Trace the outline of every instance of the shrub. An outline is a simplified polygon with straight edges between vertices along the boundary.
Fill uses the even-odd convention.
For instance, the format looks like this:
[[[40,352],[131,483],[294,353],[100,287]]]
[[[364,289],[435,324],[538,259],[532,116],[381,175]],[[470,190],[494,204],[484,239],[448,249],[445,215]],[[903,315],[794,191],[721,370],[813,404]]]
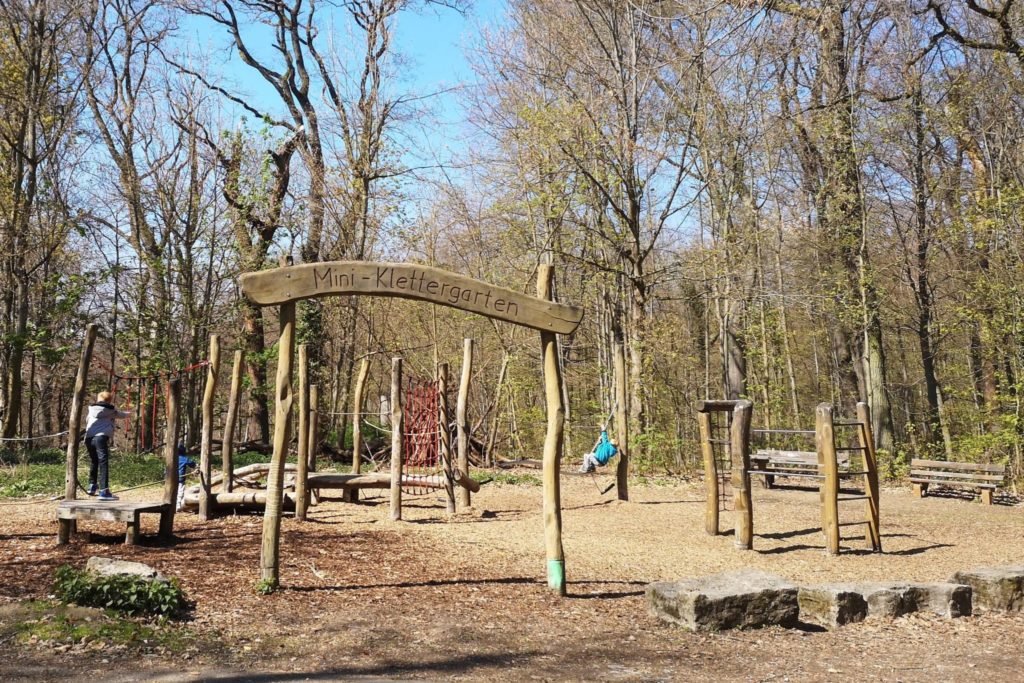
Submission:
[[[64,564],[56,570],[54,592],[61,602],[113,610],[132,616],[149,615],[164,617],[174,617],[182,615],[187,608],[187,602],[183,592],[175,581],[165,582],[147,580],[140,577],[124,575],[100,576]]]

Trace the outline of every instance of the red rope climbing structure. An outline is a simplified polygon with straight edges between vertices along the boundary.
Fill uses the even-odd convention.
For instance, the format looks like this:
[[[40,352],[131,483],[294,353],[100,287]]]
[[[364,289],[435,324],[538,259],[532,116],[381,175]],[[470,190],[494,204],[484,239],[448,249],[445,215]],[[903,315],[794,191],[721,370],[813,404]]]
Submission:
[[[403,441],[403,475],[433,475],[440,474],[443,464],[440,457],[439,444],[440,435],[439,422],[439,394],[437,381],[432,381],[410,378],[404,387],[403,408],[404,418]],[[413,495],[431,493],[432,489],[410,486],[403,486],[403,492]]]

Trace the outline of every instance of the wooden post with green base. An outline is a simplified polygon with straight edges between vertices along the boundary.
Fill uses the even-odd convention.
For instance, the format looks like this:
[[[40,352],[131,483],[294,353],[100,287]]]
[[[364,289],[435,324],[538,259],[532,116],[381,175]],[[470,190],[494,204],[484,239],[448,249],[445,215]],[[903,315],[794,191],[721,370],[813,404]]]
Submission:
[[[548,587],[561,596],[566,595],[566,584],[564,551],[562,541],[562,525],[560,495],[560,462],[563,448],[565,409],[563,404],[562,379],[555,332],[541,331],[542,364],[544,373],[547,416],[547,425],[543,455],[543,476],[544,494],[543,515],[544,521]],[[538,269],[537,296],[542,299],[552,300],[554,268],[548,264],[541,264]]]

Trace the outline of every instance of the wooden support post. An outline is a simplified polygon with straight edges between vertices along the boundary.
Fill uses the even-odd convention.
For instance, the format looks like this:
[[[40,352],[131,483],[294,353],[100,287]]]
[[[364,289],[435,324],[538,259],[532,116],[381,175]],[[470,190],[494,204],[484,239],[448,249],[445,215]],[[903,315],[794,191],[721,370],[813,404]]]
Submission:
[[[295,487],[295,518],[301,521],[306,519],[309,498],[307,486],[308,472],[309,407],[308,358],[307,346],[303,344],[298,346],[298,391],[299,395],[297,435],[297,467]]]
[[[223,478],[222,491],[231,492],[233,488],[233,459],[235,428],[240,404],[242,379],[244,370],[244,355],[242,350],[236,350],[234,354],[230,391],[226,417],[222,437],[222,466]]]
[[[200,479],[199,508],[198,513],[200,520],[205,521],[210,518],[213,501],[210,482],[212,474],[211,470],[212,466],[211,462],[214,421],[214,403],[220,364],[220,347],[218,335],[214,334],[210,336],[209,352],[206,381],[202,404],[202,417],[200,459]]]
[[[275,589],[279,584],[279,550],[284,466],[290,440],[290,420],[293,401],[292,384],[292,370],[295,347],[295,330],[296,306],[294,300],[281,304],[279,313],[280,331],[275,393],[276,397],[275,422],[273,440],[273,451],[268,478],[262,535],[261,558],[261,579]]]
[[[404,427],[402,401],[402,358],[396,356],[392,361],[391,392],[391,419],[392,441],[390,469],[391,476],[390,491],[390,517],[394,522],[402,519],[402,494],[401,487],[403,452],[403,431]]]
[[[162,541],[169,542],[173,536],[173,527],[178,487],[178,463],[177,446],[180,430],[180,406],[181,388],[180,379],[175,378],[169,381],[167,396],[165,438],[164,443],[165,478],[163,502],[167,509],[161,513],[160,521],[159,536]]]
[[[75,500],[77,496],[78,478],[77,479],[78,458],[80,443],[81,415],[87,389],[88,373],[98,328],[97,324],[93,323],[87,326],[77,372],[69,419],[65,479],[65,500]],[[58,545],[66,545],[76,529],[76,520],[59,518]]]
[[[364,357],[361,362],[354,391],[352,413],[353,436],[352,441],[352,463],[351,470],[353,474],[359,474],[361,470],[361,460],[363,447],[362,424],[362,416],[366,383],[370,366],[370,357]],[[346,502],[356,503],[359,499],[359,489],[352,489],[344,491],[343,498]]]
[[[857,418],[862,427],[858,430],[859,444],[862,448],[864,464],[864,488],[868,497],[866,503],[866,513],[868,530],[865,535],[866,546],[877,552],[883,552],[880,537],[880,491],[877,461],[871,418],[870,406],[864,402],[858,402],[856,409]]]
[[[361,470],[361,453],[363,445],[362,432],[362,414],[365,388],[370,366],[370,357],[364,357],[361,362],[354,390],[352,412],[353,436],[352,441],[353,445],[351,473],[358,474]]]
[[[453,461],[449,425],[450,421],[447,394],[449,379],[449,368],[448,363],[440,363],[437,368],[438,397],[439,451],[443,466],[443,475],[445,483],[446,501],[446,510],[448,514],[454,514],[456,510],[453,476]]]
[[[751,549],[753,536],[753,519],[750,478],[750,433],[753,405],[749,400],[739,400],[735,405],[730,433],[731,482],[733,490],[733,499],[735,514],[735,547],[743,549]]]
[[[613,343],[613,357],[615,392],[615,432],[618,443],[618,454],[619,458],[616,471],[616,479],[617,495],[619,500],[628,501],[629,452],[628,443],[627,398],[625,354],[622,339],[618,338]]]
[[[468,420],[468,397],[472,371],[474,341],[470,338],[465,338],[464,343],[463,356],[456,410],[457,436],[457,467],[464,476],[469,477],[469,449],[470,427]],[[466,487],[460,487],[460,505],[464,508],[471,507],[471,493]]]
[[[544,374],[547,424],[543,455],[544,517],[548,586],[561,596],[566,595],[565,561],[562,540],[562,522],[560,498],[560,464],[563,446],[565,410],[563,403],[562,380],[555,332],[542,331],[540,335],[542,363]],[[550,264],[541,264],[538,269],[537,282],[537,297],[552,301],[554,269]]]
[[[719,481],[713,446],[710,440],[712,436],[712,414],[708,412],[698,412],[698,423],[704,467],[704,473],[706,496],[705,519],[705,529],[708,534],[716,536],[719,532]]]
[[[825,402],[816,407],[816,446],[820,479],[819,492],[822,526],[826,542],[826,552],[831,555],[838,555],[840,542],[838,519],[838,495],[839,483],[837,458],[834,434],[834,420],[833,407]]]
[[[981,496],[981,503],[988,505],[993,505],[993,489],[984,488],[980,490]]]
[[[308,442],[308,462],[307,469],[308,473],[312,473],[316,471],[320,442],[320,434],[319,427],[320,423],[319,410],[319,388],[317,384],[312,384],[309,389],[309,419]],[[313,492],[307,490],[307,496],[311,498],[314,503],[319,503],[319,491],[316,492],[316,497],[311,496]],[[308,474],[307,476],[307,488],[308,486]]]
[[[68,440],[66,455],[65,500],[75,500],[77,496],[77,473],[81,423],[81,414],[88,382],[88,373],[94,345],[98,330],[98,326],[94,323],[87,326],[79,363],[69,417]],[[65,521],[67,522],[67,535],[73,532],[74,520],[65,520],[61,520],[61,531],[64,532]]]

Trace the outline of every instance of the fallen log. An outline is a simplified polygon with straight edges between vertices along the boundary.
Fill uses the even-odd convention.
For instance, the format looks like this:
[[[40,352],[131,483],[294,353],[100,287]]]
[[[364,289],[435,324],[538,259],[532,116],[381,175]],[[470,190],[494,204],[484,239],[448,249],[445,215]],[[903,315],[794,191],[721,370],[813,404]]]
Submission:
[[[386,473],[349,474],[323,473],[309,475],[308,482],[308,489],[389,489],[391,484],[391,475]],[[444,477],[439,475],[402,475],[402,487],[412,487],[436,489],[442,489],[445,485]],[[454,475],[455,483],[473,492],[479,492],[480,484],[458,470]]]
[[[215,506],[245,506],[262,507],[266,505],[266,491],[260,491],[244,492],[238,491],[211,493]],[[184,506],[189,509],[198,508],[198,494],[186,494],[184,501]],[[283,501],[286,507],[293,508],[295,497],[294,492],[284,492]]]
[[[519,459],[515,460],[500,460],[496,462],[497,466],[502,469],[524,468],[535,469],[542,469],[542,461],[534,459]]]

